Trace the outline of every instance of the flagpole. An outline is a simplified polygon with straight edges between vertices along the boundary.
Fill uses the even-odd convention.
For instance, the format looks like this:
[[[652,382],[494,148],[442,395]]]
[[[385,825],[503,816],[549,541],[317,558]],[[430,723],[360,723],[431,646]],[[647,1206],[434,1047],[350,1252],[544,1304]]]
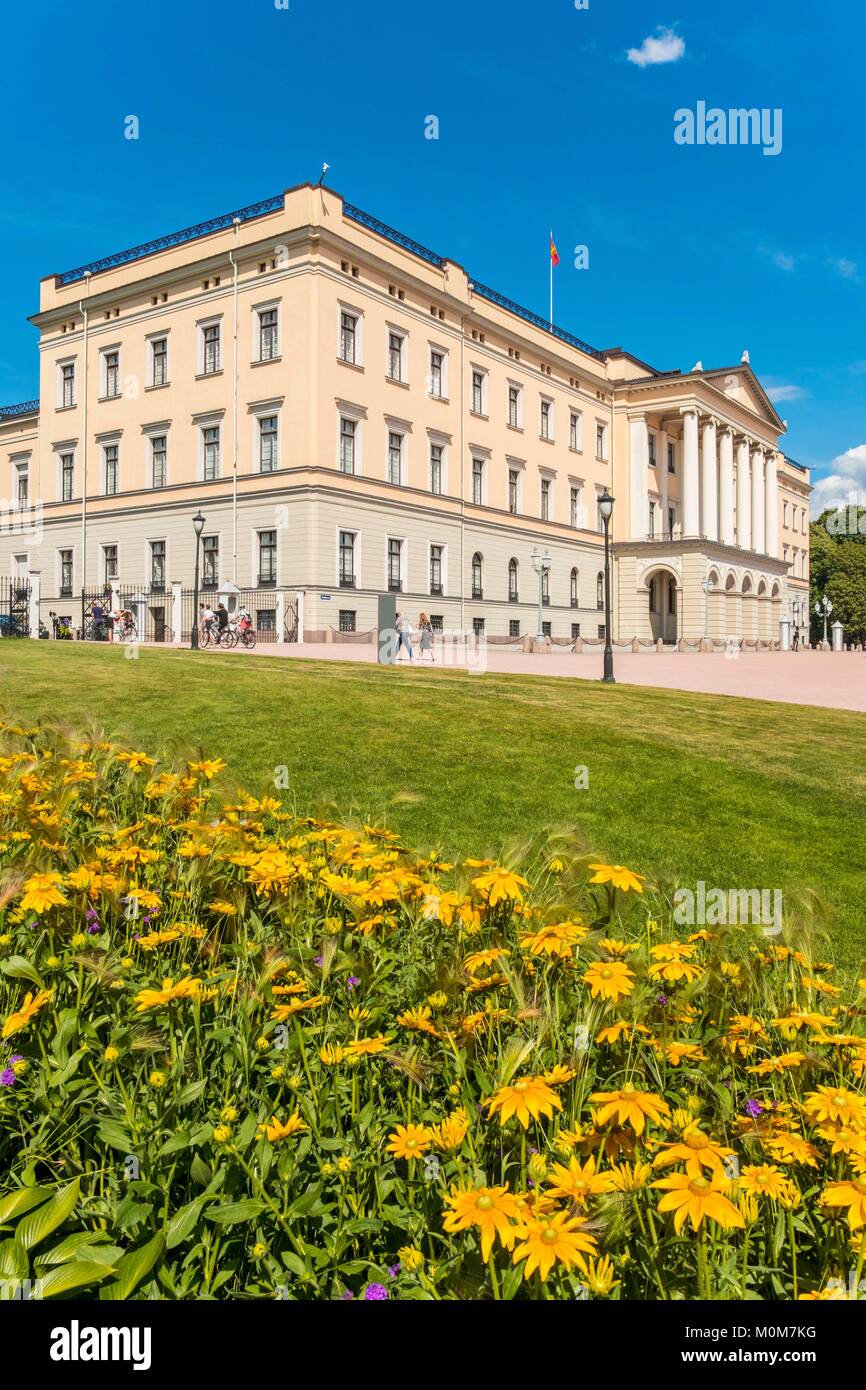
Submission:
[[[550,317],[549,321],[551,329],[553,328],[553,257],[549,248],[550,276]],[[551,247],[553,242],[552,235],[552,228],[550,228],[549,235],[549,242]]]

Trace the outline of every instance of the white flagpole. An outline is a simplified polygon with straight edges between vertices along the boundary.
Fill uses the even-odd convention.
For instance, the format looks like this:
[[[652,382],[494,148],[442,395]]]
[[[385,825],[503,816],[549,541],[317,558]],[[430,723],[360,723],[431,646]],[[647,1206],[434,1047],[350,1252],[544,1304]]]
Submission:
[[[553,326],[553,276],[552,241],[552,228],[549,229],[549,251],[550,273],[550,319],[549,319],[551,330]]]

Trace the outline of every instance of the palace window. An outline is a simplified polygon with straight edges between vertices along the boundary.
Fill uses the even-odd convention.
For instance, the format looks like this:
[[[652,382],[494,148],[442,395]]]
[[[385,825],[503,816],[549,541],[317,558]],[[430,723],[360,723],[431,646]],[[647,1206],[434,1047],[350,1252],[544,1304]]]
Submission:
[[[483,563],[481,554],[477,552],[473,554],[471,565],[471,580],[472,588],[471,595],[473,599],[479,599],[483,598]]]
[[[550,479],[546,478],[541,478],[541,520],[550,520],[552,483]]]
[[[220,349],[220,324],[208,324],[202,330],[202,345],[203,357],[202,368],[203,374],[214,374],[220,371],[221,354]]]
[[[276,471],[279,467],[278,417],[274,415],[259,417],[259,459],[261,472],[269,472]]]
[[[156,387],[164,386],[168,383],[167,340],[166,336],[151,340],[150,347],[151,369],[151,384]]]
[[[401,592],[403,587],[402,580],[402,563],[403,543],[401,539],[389,538],[387,544],[388,570],[388,589],[392,592]]]
[[[116,349],[103,353],[104,387],[104,395],[109,398],[117,397],[120,393],[119,372],[119,353]]]
[[[202,537],[203,557],[203,588],[217,588],[219,581],[219,537],[215,535]]]
[[[203,475],[205,481],[216,480],[220,475],[220,425],[204,427],[202,431],[203,453]]]
[[[472,622],[474,635],[480,637],[484,636],[485,630],[485,619],[482,617],[473,617]]]
[[[353,365],[357,365],[357,329],[358,321],[357,316],[342,310],[340,322],[340,358],[343,362]]]
[[[511,558],[508,565],[508,598],[510,602],[518,602],[518,563],[516,558]]]
[[[387,374],[390,379],[398,383],[404,383],[406,378],[405,367],[405,356],[406,340],[405,335],[392,331],[388,334],[388,357]]]
[[[356,630],[356,610],[349,610],[341,609],[339,612],[339,632],[354,633]]]
[[[150,541],[150,584],[152,589],[163,591],[165,586],[166,556],[166,544],[165,540]]]
[[[473,458],[472,467],[472,500],[475,505],[483,505],[484,483],[484,461],[477,458]]]
[[[339,536],[339,583],[341,587],[355,587],[356,582],[355,573],[355,549],[356,533],[349,531],[340,531]]]
[[[570,417],[570,449],[578,451],[582,449],[582,415],[578,412],[572,411]]]
[[[277,535],[276,530],[266,530],[258,533],[259,551],[259,586],[276,584],[277,576]]]
[[[552,402],[543,398],[540,404],[540,438],[547,440],[552,439]]]
[[[157,488],[162,488],[166,486],[167,474],[167,435],[156,435],[151,437],[150,443],[151,449],[151,465],[152,487]]]
[[[259,333],[259,361],[267,361],[276,358],[279,354],[278,323],[278,311],[275,307],[258,311]]]
[[[443,594],[443,566],[444,546],[432,544],[430,548],[430,595],[439,595]]]
[[[577,608],[579,605],[579,573],[577,568],[572,568],[570,575],[570,602],[572,607]]]
[[[403,479],[403,466],[404,434],[393,431],[389,433],[388,458],[388,480],[391,484],[400,485]]]
[[[118,445],[106,445],[104,449],[104,495],[115,495],[118,490]]]
[[[520,621],[516,619],[509,619],[509,637],[514,638],[519,638],[520,634]]]
[[[570,489],[570,525],[574,528],[579,528],[581,523],[581,488],[577,485],[572,485]]]
[[[596,432],[596,458],[602,461],[606,460],[607,454],[607,427],[601,423],[597,423]]]
[[[118,548],[116,544],[103,545],[103,559],[104,579],[105,583],[109,583],[118,579]]]
[[[355,474],[355,452],[357,428],[357,422],[353,419],[342,416],[340,422],[340,470],[346,474]]]
[[[17,467],[16,473],[17,475],[17,503],[20,510],[27,509],[29,498],[29,468],[27,464],[22,464]]]
[[[519,469],[509,469],[508,482],[508,496],[509,512],[517,515],[519,507]]]
[[[521,388],[516,385],[509,385],[508,392],[508,425],[514,428],[522,428],[522,395]]]
[[[669,441],[667,448],[667,468],[669,474],[676,474],[675,451],[675,447],[674,443]]]
[[[430,449],[430,491],[435,494],[442,494],[442,470],[443,446],[431,442]]]
[[[65,408],[75,405],[75,362],[63,363],[61,370],[61,404]]]
[[[72,500],[74,484],[74,457],[72,453],[63,453],[60,458],[61,476],[61,501],[67,501]]]
[[[60,597],[71,597],[73,589],[73,553],[71,549],[64,549],[59,552],[60,566]]]
[[[442,399],[444,395],[443,353],[435,349],[430,349],[430,395],[435,398]]]
[[[475,368],[472,373],[472,412],[479,415],[487,415],[487,374]]]

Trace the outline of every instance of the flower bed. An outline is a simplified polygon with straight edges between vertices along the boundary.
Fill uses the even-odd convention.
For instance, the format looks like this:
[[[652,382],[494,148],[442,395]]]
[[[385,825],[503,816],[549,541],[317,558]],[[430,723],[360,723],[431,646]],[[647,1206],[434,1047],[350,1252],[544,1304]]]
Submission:
[[[389,830],[296,817],[276,796],[242,793],[225,782],[223,761],[200,757],[177,769],[112,743],[8,726],[0,728],[0,1159],[0,1281],[41,1280],[44,1297],[286,1297],[291,1299],[596,1298],[630,1299],[843,1297],[859,1286],[866,1245],[865,981],[831,984],[832,967],[795,922],[777,937],[746,928],[675,930],[670,909],[638,873],[585,856],[566,837],[536,842],[518,863],[412,854]]]

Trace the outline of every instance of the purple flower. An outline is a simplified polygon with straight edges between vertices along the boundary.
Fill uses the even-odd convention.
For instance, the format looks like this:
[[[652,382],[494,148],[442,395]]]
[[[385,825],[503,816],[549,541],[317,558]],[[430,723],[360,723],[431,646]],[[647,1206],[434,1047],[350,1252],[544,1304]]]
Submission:
[[[663,1007],[667,1006],[669,999],[665,994],[662,993],[656,996],[656,1001],[659,1005]]]
[[[352,1300],[354,1296],[353,1292],[347,1287],[340,1296],[341,1301]]]
[[[757,1118],[763,1111],[763,1106],[756,1100],[751,1098],[746,1101],[744,1108],[744,1112],[752,1118]]]
[[[16,1075],[12,1067],[7,1067],[0,1074],[0,1086],[7,1087],[11,1087],[15,1085],[16,1081]]]
[[[389,1299],[389,1294],[387,1289],[382,1283],[372,1283],[366,1287],[363,1297],[364,1301],[377,1301]]]
[[[319,955],[314,958],[314,963],[317,967],[321,967],[323,963],[323,955]]]
[[[393,1279],[396,1278],[400,1271],[401,1265],[398,1260],[395,1264],[388,1266],[387,1271],[389,1279]]]
[[[101,928],[98,922],[92,923],[87,927],[87,932],[92,935],[100,932]]]
[[[355,976],[350,976],[347,981],[347,986],[350,990],[354,988],[361,983],[360,978]]]

